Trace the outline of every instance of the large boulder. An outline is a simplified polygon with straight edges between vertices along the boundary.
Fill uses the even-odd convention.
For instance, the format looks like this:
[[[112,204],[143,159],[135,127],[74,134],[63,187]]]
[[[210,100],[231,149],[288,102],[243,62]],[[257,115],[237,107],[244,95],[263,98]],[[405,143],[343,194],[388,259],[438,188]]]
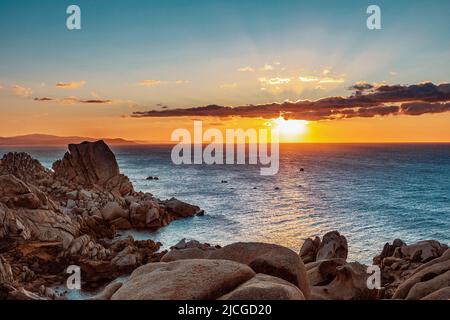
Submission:
[[[400,249],[400,252],[403,257],[413,261],[427,262],[441,256],[448,248],[448,246],[442,244],[437,241],[433,240],[427,240],[425,241],[421,241],[415,244],[402,246]]]
[[[306,299],[310,298],[310,287],[304,264],[298,255],[290,249],[275,244],[255,243],[247,243],[239,242],[214,250],[203,250],[197,247],[180,250],[171,250],[160,260],[165,262],[186,259],[214,259],[229,260],[248,265],[256,272],[274,276],[285,280],[299,287]]]
[[[316,256],[319,249],[321,243],[321,239],[320,238],[316,236],[314,239],[310,238],[306,239],[303,244],[300,251],[300,256],[303,262],[303,263],[307,264],[308,263],[313,262],[316,260]]]
[[[322,241],[317,251],[316,260],[323,260],[339,258],[340,259],[347,259],[348,251],[348,245],[345,236],[340,235],[340,233],[336,231],[331,231],[333,232],[326,233],[323,237]]]
[[[369,276],[367,272],[367,267],[357,262],[352,263],[348,263],[342,266],[338,266],[336,269],[336,275],[332,281],[324,285],[312,286],[312,299],[317,300],[369,300],[376,299],[379,294],[378,290],[370,290],[367,285],[367,280]]]
[[[443,288],[436,291],[422,298],[421,300],[450,300],[450,286]]]
[[[257,274],[257,275],[231,292],[218,299],[221,300],[305,300],[304,296],[298,287],[286,281],[279,278],[263,274]]]
[[[310,283],[311,286],[321,286],[326,285],[333,281],[336,276],[338,272],[337,268],[345,265],[346,261],[342,259],[331,259],[329,260],[321,260],[307,264],[305,265]]]
[[[55,177],[78,185],[90,187],[96,186],[118,194],[122,196],[133,192],[133,188],[130,182],[126,176],[120,174],[119,167],[114,154],[104,141],[101,140],[96,142],[84,142],[80,144],[69,144],[69,151],[64,156],[62,160],[56,161],[53,165],[53,169],[55,173]]]
[[[111,300],[210,300],[218,298],[233,290],[241,284],[255,276],[254,270],[245,265],[231,261],[219,260],[184,260],[167,263],[153,263],[145,265],[135,270],[130,277],[112,296]]]
[[[191,217],[202,213],[202,210],[197,206],[191,205],[175,198],[170,199],[163,202],[167,211],[170,215],[174,217],[178,217],[182,218]]]

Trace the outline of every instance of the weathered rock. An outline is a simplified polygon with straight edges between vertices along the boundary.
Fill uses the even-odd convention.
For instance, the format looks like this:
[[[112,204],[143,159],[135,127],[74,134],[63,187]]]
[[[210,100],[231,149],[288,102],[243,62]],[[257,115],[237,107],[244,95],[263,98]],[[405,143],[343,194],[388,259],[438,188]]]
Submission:
[[[171,200],[167,200],[163,202],[165,206],[168,213],[175,217],[179,217],[183,218],[195,216],[201,212],[200,208],[197,206],[191,205],[189,204],[174,198],[169,199]]]
[[[50,184],[52,172],[51,171],[42,166],[38,160],[34,159],[29,155],[25,153],[15,153],[11,152],[4,155],[0,162],[0,175],[6,175],[10,174],[27,183],[30,183],[36,185],[44,184],[48,186]]]
[[[109,202],[101,209],[101,213],[104,219],[108,221],[111,221],[115,219],[121,218],[125,218],[125,219],[129,218],[129,213],[120,206],[117,202],[113,201],[110,202]]]
[[[95,142],[84,142],[80,144],[69,144],[69,152],[65,154],[63,159],[56,161],[53,165],[56,178],[65,180],[76,185],[91,187],[97,186],[108,191],[115,192],[120,196],[126,195],[133,192],[133,188],[127,177],[121,174],[115,156],[108,146],[102,140]]]
[[[122,287],[113,294],[112,300],[207,300],[216,299],[231,291],[241,284],[252,278],[255,274],[248,266],[231,261],[207,260],[183,260],[166,263],[151,263],[136,269]]]
[[[345,237],[340,235],[338,231],[333,231],[324,235],[321,243],[317,252],[316,260],[323,260],[334,259],[338,258],[346,260],[348,253],[348,246],[347,241]]]
[[[392,245],[388,243],[385,244],[382,251],[379,256],[374,257],[373,261],[374,265],[380,265],[383,259],[387,257],[391,257],[395,254],[396,249],[407,245],[400,239],[395,239]]]
[[[317,253],[319,249],[321,242],[321,241],[319,237],[315,237],[314,239],[309,238],[305,240],[305,241],[302,246],[300,252],[300,256],[304,264],[311,263],[309,262],[314,262],[316,259]]]
[[[438,275],[426,281],[423,279],[424,281],[415,284],[410,290],[406,298],[408,300],[418,300],[443,288],[450,286],[450,269],[444,273]]]
[[[329,283],[325,285],[312,287],[312,299],[321,300],[367,300],[376,299],[378,295],[378,290],[372,290],[368,289],[367,282],[368,276],[367,271],[367,267],[357,262],[353,262],[336,268],[337,272],[335,278]]]
[[[421,241],[415,244],[411,245],[403,246],[400,248],[400,252],[404,258],[407,258],[414,261],[427,262],[440,256],[448,249],[448,246],[442,244],[437,241],[433,240],[428,240],[426,241]]]
[[[281,278],[298,286],[306,298],[310,298],[310,288],[304,264],[298,255],[290,249],[280,246],[272,244],[258,243],[243,243],[242,242],[232,244],[216,250],[202,250],[198,248],[190,248],[182,250],[172,250],[160,260],[166,262],[184,259],[214,259],[229,260],[248,265],[256,272],[270,275]]]
[[[9,208],[13,208],[17,207],[31,209],[55,209],[56,205],[48,199],[44,193],[34,186],[26,183],[13,175],[2,175],[0,178],[0,202],[6,204]]]
[[[123,283],[121,282],[113,282],[109,284],[100,292],[100,293],[88,299],[89,300],[110,300],[113,295],[116,291],[122,287]]]
[[[185,237],[175,245],[170,248],[173,249],[179,250],[197,248],[201,250],[215,250],[220,248],[220,246],[214,246],[214,247],[206,243],[200,243],[200,242],[196,240],[192,240],[186,241]]]
[[[258,274],[248,281],[242,284],[237,288],[231,292],[219,298],[219,300],[305,300],[304,296],[298,287],[286,281],[279,278],[263,274]]]
[[[450,300],[450,286],[444,288],[442,288],[422,298],[421,300]]]
[[[398,287],[393,296],[394,299],[420,299],[433,292],[445,287],[450,286],[450,272],[450,259],[447,259],[439,263],[432,264],[413,274],[402,283]]]
[[[1,256],[0,257],[0,285],[11,284],[14,282],[14,278],[10,264]]]
[[[57,206],[43,193],[33,186],[26,183],[11,175],[0,176],[0,220],[3,222],[0,226],[0,239],[7,238],[13,238],[26,240],[53,241],[62,241],[67,247],[78,234],[79,230],[79,225],[71,220],[71,218],[57,211]]]
[[[346,265],[346,261],[342,259],[331,259],[329,260],[321,260],[307,264],[305,265],[310,283],[311,286],[323,286],[328,284],[332,282],[335,278],[338,272],[338,267]]]

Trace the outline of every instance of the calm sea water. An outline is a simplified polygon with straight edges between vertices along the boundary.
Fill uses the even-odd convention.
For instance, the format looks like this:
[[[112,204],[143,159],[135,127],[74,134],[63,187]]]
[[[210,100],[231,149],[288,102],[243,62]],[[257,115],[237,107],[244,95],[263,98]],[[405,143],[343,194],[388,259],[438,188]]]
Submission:
[[[122,172],[130,177],[136,189],[152,193],[160,198],[174,197],[198,205],[206,211],[206,216],[177,221],[155,232],[132,232],[137,239],[152,239],[162,242],[165,247],[173,245],[181,239],[186,238],[222,245],[238,241],[260,241],[280,244],[298,251],[304,238],[338,230],[347,237],[350,249],[350,259],[368,263],[381,250],[385,242],[400,238],[408,243],[428,239],[434,239],[450,244],[450,144],[401,144],[349,145],[306,144],[302,145],[282,145],[281,150],[279,175],[261,177],[258,166],[226,165],[190,165],[174,166],[170,159],[171,148],[167,146],[149,146],[114,148]],[[66,151],[62,148],[2,148],[0,154],[10,151],[27,151],[48,167]],[[158,176],[160,181],[146,181],[147,176]]]

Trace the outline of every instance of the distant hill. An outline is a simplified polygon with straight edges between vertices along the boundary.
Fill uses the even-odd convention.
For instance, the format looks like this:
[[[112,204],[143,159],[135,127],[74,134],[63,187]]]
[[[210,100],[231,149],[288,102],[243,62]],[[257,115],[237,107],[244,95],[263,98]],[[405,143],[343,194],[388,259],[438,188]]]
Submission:
[[[84,141],[91,141],[104,140],[107,144],[112,145],[137,145],[138,143],[134,141],[131,141],[119,138],[94,138],[73,136],[67,137],[63,137],[51,135],[37,134],[32,134],[28,135],[9,137],[0,137],[0,146],[65,146],[72,143],[80,143]]]

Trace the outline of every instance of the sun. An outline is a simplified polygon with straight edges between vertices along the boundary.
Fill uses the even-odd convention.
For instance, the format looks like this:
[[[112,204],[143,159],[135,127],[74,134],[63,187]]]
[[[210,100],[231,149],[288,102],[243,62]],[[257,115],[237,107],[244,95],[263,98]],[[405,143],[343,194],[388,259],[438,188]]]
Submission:
[[[307,132],[309,122],[305,120],[292,120],[290,119],[286,120],[281,116],[277,118],[272,120],[271,122],[274,127],[278,129],[281,135],[289,137],[299,136],[302,135]]]

